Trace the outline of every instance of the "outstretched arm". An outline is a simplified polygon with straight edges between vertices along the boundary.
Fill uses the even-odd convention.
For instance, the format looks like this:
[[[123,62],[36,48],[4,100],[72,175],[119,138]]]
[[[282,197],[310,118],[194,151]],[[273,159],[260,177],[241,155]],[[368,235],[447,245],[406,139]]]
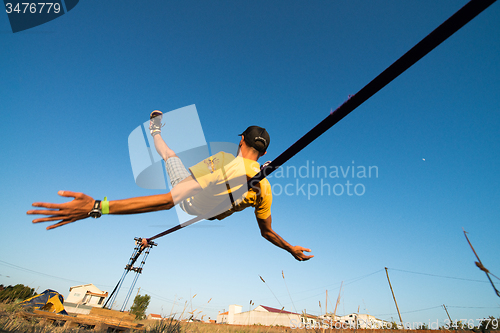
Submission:
[[[264,219],[257,218],[258,223],[262,236],[273,244],[287,251],[295,257],[299,261],[303,261],[308,260],[315,256],[303,254],[305,252],[311,252],[311,250],[300,246],[292,246],[287,242],[273,230],[271,226],[272,222],[271,214],[268,218]]]
[[[177,185],[170,193],[149,196],[137,197],[121,200],[115,200],[109,201],[109,214],[137,214],[169,209],[186,198],[190,197],[201,191],[201,187],[192,177],[188,177]],[[31,206],[44,208],[26,211],[30,215],[45,215],[49,217],[38,218],[33,220],[33,223],[48,222],[57,222],[47,227],[47,230],[59,227],[89,217],[89,212],[93,209],[94,199],[82,193],[66,191],[60,191],[57,193],[61,196],[74,198],[72,201],[60,204],[36,202]]]

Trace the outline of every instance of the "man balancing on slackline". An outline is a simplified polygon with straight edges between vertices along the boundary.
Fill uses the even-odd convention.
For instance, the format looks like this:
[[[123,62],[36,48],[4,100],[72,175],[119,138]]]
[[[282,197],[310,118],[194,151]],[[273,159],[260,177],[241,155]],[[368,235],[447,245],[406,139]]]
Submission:
[[[269,135],[265,129],[257,126],[250,126],[241,134],[237,157],[224,152],[220,152],[198,163],[187,170],[173,150],[170,149],[161,136],[162,111],[153,111],[150,116],[150,132],[153,137],[156,150],[165,161],[166,169],[173,188],[169,193],[118,200],[96,200],[82,193],[59,190],[58,195],[65,197],[74,197],[72,201],[60,204],[37,202],[31,205],[45,209],[28,210],[27,215],[48,215],[48,217],[34,219],[32,223],[49,222],[57,222],[47,227],[47,231],[91,216],[96,218],[104,214],[137,214],[170,209],[177,204],[188,214],[198,216],[202,215],[206,218],[222,220],[235,212],[240,211],[251,206],[255,208],[255,214],[262,236],[273,244],[287,251],[300,261],[308,260],[314,256],[304,254],[312,250],[299,246],[292,246],[276,233],[271,226],[272,221],[271,214],[272,192],[268,179],[263,179],[255,188],[251,188],[239,197],[232,196],[236,191],[261,170],[257,159],[266,154],[270,139]],[[226,208],[212,213],[213,208],[222,206]],[[143,239],[146,245],[148,240]],[[225,206],[222,202],[228,202]]]

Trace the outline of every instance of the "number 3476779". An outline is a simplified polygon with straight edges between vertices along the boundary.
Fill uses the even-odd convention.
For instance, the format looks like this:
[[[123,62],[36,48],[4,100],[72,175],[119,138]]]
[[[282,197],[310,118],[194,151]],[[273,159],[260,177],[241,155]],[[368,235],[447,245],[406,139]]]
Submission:
[[[9,14],[14,12],[15,13],[24,14],[28,13],[32,14],[53,13],[59,13],[61,9],[60,3],[18,3],[14,5],[11,3],[6,3],[6,12]]]

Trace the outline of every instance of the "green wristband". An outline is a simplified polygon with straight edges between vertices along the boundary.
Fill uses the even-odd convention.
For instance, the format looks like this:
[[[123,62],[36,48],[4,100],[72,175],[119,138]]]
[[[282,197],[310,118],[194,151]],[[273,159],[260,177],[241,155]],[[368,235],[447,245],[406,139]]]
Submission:
[[[107,197],[104,197],[104,199],[101,203],[101,208],[102,214],[109,214],[109,201],[107,201]]]

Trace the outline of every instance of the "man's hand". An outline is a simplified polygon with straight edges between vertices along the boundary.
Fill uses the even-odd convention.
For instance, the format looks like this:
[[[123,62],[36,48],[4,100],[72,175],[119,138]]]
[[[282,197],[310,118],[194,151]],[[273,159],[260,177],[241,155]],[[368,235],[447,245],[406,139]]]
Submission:
[[[315,256],[303,254],[303,252],[311,252],[310,249],[299,246],[292,246],[287,242],[272,229],[272,219],[271,215],[265,219],[257,218],[258,223],[262,236],[270,242],[275,245],[287,251],[293,255],[296,260],[301,261],[305,261]]]
[[[70,197],[74,198],[72,201],[60,204],[46,203],[36,202],[31,205],[34,207],[42,207],[47,209],[36,209],[27,211],[27,214],[32,215],[48,215],[48,217],[38,218],[31,221],[34,223],[61,221],[51,225],[46,228],[48,230],[52,229],[89,217],[88,213],[92,210],[94,202],[93,198],[82,193],[67,191],[59,191],[58,194],[64,197]]]
[[[149,246],[147,238],[142,238],[141,243],[141,250],[142,250]]]
[[[303,253],[306,252],[311,252],[311,250],[310,249],[299,246],[292,246],[290,253],[293,255],[296,260],[300,261],[304,261],[308,260],[313,257],[315,256],[313,255],[307,255]]]

